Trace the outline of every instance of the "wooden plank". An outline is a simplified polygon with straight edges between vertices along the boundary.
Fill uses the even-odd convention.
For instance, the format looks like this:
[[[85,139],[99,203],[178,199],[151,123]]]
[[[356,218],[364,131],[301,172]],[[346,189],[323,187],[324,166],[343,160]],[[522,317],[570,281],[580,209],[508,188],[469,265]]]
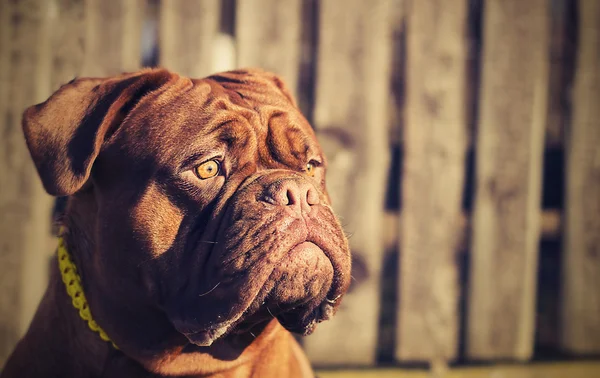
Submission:
[[[565,228],[563,290],[561,337],[562,346],[571,352],[586,353],[600,353],[600,107],[600,1],[579,0],[578,4],[579,8],[579,43],[573,93],[573,101],[572,120],[566,142],[566,181]]]
[[[85,19],[86,30],[85,35],[85,48],[84,67],[82,71],[82,76],[91,76],[104,77],[137,70],[141,65],[141,38],[143,18],[145,11],[145,0],[124,0],[117,3],[103,0],[86,0]]]
[[[312,122],[312,118],[314,106],[316,74],[316,58],[318,42],[318,20],[319,0],[301,0],[301,23],[300,42],[301,46],[299,59],[299,70],[296,90],[298,106],[305,115],[308,120]]]
[[[51,13],[52,21],[51,44],[52,51],[51,82],[51,91],[55,91],[62,85],[70,81],[76,76],[81,75],[84,62],[84,55],[86,44],[85,37],[86,29],[85,6],[85,0],[52,0],[53,10]]]
[[[569,38],[570,21],[568,8],[570,5],[570,0],[553,0],[550,9],[551,13],[550,42],[550,60],[548,114],[546,132],[546,145],[553,147],[561,147],[564,140],[564,127],[567,120],[568,110],[566,105],[569,94],[567,87],[568,80],[573,68],[574,43]]]
[[[462,193],[464,184],[467,137],[466,108],[465,104],[467,44],[466,35],[467,1],[421,0],[411,2],[407,10],[407,78],[404,135],[404,164],[402,178],[402,222],[400,226],[399,302],[396,357],[401,360],[448,360],[456,358],[458,342],[458,268],[456,262],[457,248],[463,232],[459,223],[462,213]]]
[[[237,51],[236,40],[234,36],[235,30],[237,0],[222,0],[220,3],[220,17],[219,30],[213,42],[211,73],[221,72],[236,69],[237,67]]]
[[[408,0],[390,0],[392,5],[391,13],[392,53],[392,74],[390,85],[389,106],[389,120],[390,124],[389,133],[389,144],[392,146],[402,144],[405,104],[406,62],[406,19],[405,15],[407,6],[412,1]]]
[[[547,0],[487,0],[484,7],[484,29],[479,119],[476,146],[476,194],[473,217],[469,304],[467,328],[467,356],[476,359],[503,358],[525,360],[530,358],[533,349],[538,247],[540,232],[541,181],[544,138],[547,111],[549,10]]]
[[[170,0],[161,2],[159,36],[159,49],[160,53],[159,62],[161,66],[187,76],[199,78],[212,74],[212,65],[215,40],[219,26],[220,4],[219,0]]]
[[[253,66],[262,68],[282,76],[290,90],[296,94],[300,65],[301,41],[301,0],[246,0],[237,2],[236,21],[235,33],[236,37],[238,67],[244,67]]]
[[[15,309],[19,302],[18,290],[20,257],[18,253],[19,245],[21,241],[9,234],[15,231],[13,227],[9,228],[9,217],[16,217],[21,211],[17,208],[8,213],[4,212],[8,206],[12,206],[18,198],[18,193],[15,193],[14,185],[8,188],[7,180],[0,180],[0,209],[4,214],[0,219],[0,328],[0,367],[4,364],[18,337],[19,316]],[[12,44],[12,25],[11,21],[12,13],[11,4],[5,1],[0,1],[0,126],[4,134],[9,128],[7,114],[9,108],[8,103],[10,95]],[[8,130],[9,137],[0,138],[0,168],[4,169],[8,162],[6,154],[9,144],[9,138],[14,134],[14,130]]]
[[[329,160],[328,185],[335,210],[340,216],[347,232],[352,235],[350,240],[353,256],[353,284],[335,318],[319,325],[314,335],[305,339],[305,348],[314,365],[343,364],[366,365],[375,363],[379,311],[380,275],[383,252],[383,226],[384,200],[389,164],[387,99],[389,91],[391,51],[390,18],[390,2],[386,0],[369,1],[349,0],[341,7],[338,0],[325,0],[320,3],[318,59],[314,122],[325,153]]]
[[[50,81],[49,24],[49,3],[41,0],[28,0],[17,2],[2,2],[0,34],[1,89],[0,126],[2,133],[0,140],[0,168],[4,179],[0,180],[0,295],[0,367],[4,363],[15,343],[27,327],[47,284],[47,256],[53,248],[50,226],[52,199],[43,191],[24,141],[21,129],[21,114],[27,106],[45,99],[49,94]]]
[[[497,365],[481,367],[474,367],[454,368],[441,375],[435,375],[428,371],[409,369],[395,369],[391,368],[383,369],[355,370],[321,370],[317,371],[318,376],[322,378],[443,378],[489,378],[493,377],[528,378],[597,378],[600,370],[600,362],[595,361],[591,362],[546,363],[527,365]]]

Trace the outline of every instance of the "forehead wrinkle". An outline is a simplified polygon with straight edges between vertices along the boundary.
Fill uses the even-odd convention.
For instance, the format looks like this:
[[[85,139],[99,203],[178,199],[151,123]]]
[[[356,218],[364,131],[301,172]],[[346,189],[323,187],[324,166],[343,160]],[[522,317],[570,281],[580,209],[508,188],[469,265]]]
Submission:
[[[216,100],[216,103],[221,106],[222,109],[230,110],[244,117],[252,124],[257,121],[256,117],[258,116],[255,106],[248,101],[246,97],[242,95],[238,88],[229,86],[210,78],[202,80],[208,83],[211,89],[212,99]]]
[[[188,102],[189,109],[195,107],[197,112],[188,112],[186,119],[182,124],[180,136],[192,143],[184,143],[183,150],[187,153],[199,153],[197,151],[221,149],[225,147],[218,142],[224,142],[228,149],[244,148],[250,139],[264,166],[274,166],[301,167],[309,152],[314,151],[314,141],[309,132],[301,127],[306,122],[297,109],[272,82],[260,80],[248,82],[228,81],[217,81],[210,78],[199,80],[193,84],[200,87],[206,96],[201,104]],[[275,138],[269,134],[278,134]],[[179,153],[184,152],[180,148]]]
[[[202,86],[207,96],[202,103],[198,103],[196,98],[190,98],[179,106],[189,110],[178,115],[177,121],[179,132],[174,137],[179,147],[177,151],[173,151],[178,155],[196,153],[206,151],[206,153],[219,148],[219,144],[220,138],[214,134],[219,133],[226,125],[233,124],[235,125],[248,123],[248,119],[252,120],[252,111],[233,103],[230,99],[227,92],[222,88],[209,82]],[[186,142],[181,143],[182,140]]]
[[[249,141],[254,143],[252,144],[256,144],[256,130],[247,122],[230,122],[222,125],[219,138],[221,140],[227,144],[229,148],[234,148],[243,146],[248,144]]]
[[[268,160],[273,166],[278,164],[296,169],[302,167],[308,158],[309,153],[314,150],[310,135],[298,125],[302,120],[296,120],[293,113],[282,111],[273,111],[270,115],[267,124],[268,129],[264,140],[265,148],[261,150],[263,160]]]
[[[281,80],[274,75],[269,73],[243,69],[241,70],[225,72],[210,76],[208,79],[218,83],[222,86],[228,89],[235,90],[251,106],[258,104],[284,104],[293,105],[290,100],[282,90],[281,85]]]
[[[237,72],[233,71],[231,72],[214,75],[206,79],[219,93],[226,94],[229,100],[241,109],[244,109],[243,114],[256,129],[257,133],[267,133],[269,116],[274,112],[292,112],[297,111],[296,107],[285,95],[277,85],[273,77],[252,73]]]
[[[198,133],[190,139],[190,143],[186,144],[176,151],[176,159],[184,161],[193,155],[197,157],[214,153],[224,153],[228,150],[249,150],[256,149],[256,136],[251,126],[242,118],[222,123],[215,123],[215,126]]]

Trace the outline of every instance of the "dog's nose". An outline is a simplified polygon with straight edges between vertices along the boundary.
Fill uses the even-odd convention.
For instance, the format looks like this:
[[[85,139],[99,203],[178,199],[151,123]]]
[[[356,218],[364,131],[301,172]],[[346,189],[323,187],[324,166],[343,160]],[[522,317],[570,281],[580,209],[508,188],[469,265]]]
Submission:
[[[295,180],[285,180],[281,181],[277,181],[270,184],[263,193],[260,200],[275,205],[296,207],[305,211],[310,211],[311,206],[319,204],[320,200],[319,195],[317,191],[311,183]]]

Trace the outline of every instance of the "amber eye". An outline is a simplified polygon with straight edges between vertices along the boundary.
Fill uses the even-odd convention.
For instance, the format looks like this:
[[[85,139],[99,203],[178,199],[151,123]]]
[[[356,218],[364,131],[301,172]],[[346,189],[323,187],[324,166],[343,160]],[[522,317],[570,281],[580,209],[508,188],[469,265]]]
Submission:
[[[196,167],[195,170],[196,175],[201,179],[206,179],[214,177],[219,174],[220,168],[220,163],[216,160],[210,160],[203,163]]]
[[[313,163],[309,162],[306,166],[306,172],[310,177],[314,177],[315,173],[315,166]]]

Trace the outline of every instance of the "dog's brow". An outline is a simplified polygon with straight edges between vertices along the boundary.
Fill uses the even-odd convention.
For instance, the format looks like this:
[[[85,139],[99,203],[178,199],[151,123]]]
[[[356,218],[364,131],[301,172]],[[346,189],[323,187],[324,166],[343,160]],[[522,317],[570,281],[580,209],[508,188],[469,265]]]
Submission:
[[[251,137],[252,132],[249,127],[244,127],[242,123],[233,121],[229,121],[220,125],[222,127],[215,128],[215,132],[219,133],[218,139],[222,141],[227,144],[229,148],[237,146],[246,144]]]
[[[207,136],[215,133],[216,132],[223,132],[223,130],[228,129],[228,126],[235,123],[238,120],[235,118],[230,118],[217,122],[214,123],[214,126],[209,127],[206,132]]]
[[[204,149],[206,150],[198,151],[185,158],[180,165],[180,170],[185,170],[190,168],[194,165],[198,164],[201,161],[212,151],[214,150],[210,149]]]

